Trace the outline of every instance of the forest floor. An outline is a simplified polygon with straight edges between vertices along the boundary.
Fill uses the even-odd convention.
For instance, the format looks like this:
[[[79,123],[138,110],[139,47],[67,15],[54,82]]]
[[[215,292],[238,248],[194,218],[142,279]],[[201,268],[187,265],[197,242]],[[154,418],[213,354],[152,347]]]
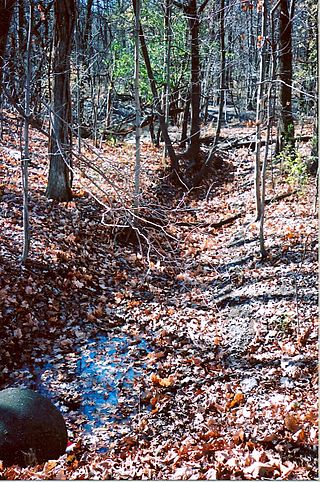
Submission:
[[[247,148],[226,151],[221,167],[210,174],[201,186],[187,192],[170,184],[161,167],[162,152],[145,141],[142,146],[141,223],[134,231],[125,227],[131,215],[134,147],[128,143],[104,144],[101,149],[83,145],[85,156],[75,163],[74,198],[73,202],[56,204],[46,199],[45,190],[48,171],[46,138],[31,128],[30,203],[31,244],[29,259],[24,267],[19,264],[22,247],[22,201],[20,175],[20,125],[14,115],[6,114],[0,150],[0,304],[1,308],[0,387],[17,386],[36,389],[50,396],[63,413],[68,427],[70,444],[67,453],[58,460],[26,468],[15,466],[2,469],[2,479],[61,480],[89,479],[222,480],[311,480],[317,478],[318,411],[317,370],[317,255],[318,229],[315,208],[315,178],[307,177],[301,187],[291,185],[281,162],[274,162],[268,177],[265,233],[268,258],[261,261],[258,243],[259,226],[255,221],[253,174],[254,154]],[[254,133],[254,128],[234,127],[222,131],[225,138]],[[310,146],[301,143],[302,160]]]

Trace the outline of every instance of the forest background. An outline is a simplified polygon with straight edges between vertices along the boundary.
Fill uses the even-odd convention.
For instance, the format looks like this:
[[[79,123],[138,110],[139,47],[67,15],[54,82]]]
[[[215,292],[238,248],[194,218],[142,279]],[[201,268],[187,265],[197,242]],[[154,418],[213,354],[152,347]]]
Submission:
[[[0,0],[1,161],[0,165],[1,247],[1,335],[6,341],[1,349],[1,386],[30,386],[49,395],[66,414],[73,450],[56,462],[21,469],[17,467],[3,468],[5,478],[146,478],[205,479],[314,478],[317,471],[316,274],[318,162],[318,7],[312,0],[144,0],[56,0],[52,1]],[[113,377],[121,377],[134,367],[136,371],[123,387],[113,387]],[[92,382],[88,393],[83,366],[90,366]],[[89,404],[96,404],[96,414],[87,411]],[[117,403],[111,401],[110,393],[116,393]],[[102,403],[99,390],[108,394]]]

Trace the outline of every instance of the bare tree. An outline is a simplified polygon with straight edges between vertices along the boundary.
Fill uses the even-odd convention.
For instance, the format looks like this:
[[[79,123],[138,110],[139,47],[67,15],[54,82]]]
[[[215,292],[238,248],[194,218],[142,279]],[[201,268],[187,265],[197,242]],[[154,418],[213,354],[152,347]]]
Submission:
[[[172,7],[172,0],[165,0],[164,9],[164,42],[165,46],[164,61],[164,74],[165,82],[164,103],[164,107],[165,121],[168,126],[169,123],[170,103],[170,99],[171,87],[170,89],[171,75],[171,55],[172,33],[171,21]],[[167,151],[165,146],[164,151],[164,157],[168,156],[167,155]]]
[[[2,72],[4,61],[4,56],[6,48],[7,39],[13,11],[15,4],[15,0],[0,0],[0,88],[2,82],[3,72]]]
[[[266,39],[267,29],[267,11],[266,0],[262,0],[262,30],[261,34],[260,62],[259,77],[257,93],[256,122],[256,141],[255,164],[255,172],[254,176],[255,188],[256,212],[256,220],[260,220],[262,211],[261,192],[261,130],[264,117],[264,106],[265,100],[264,96],[265,90],[266,58],[267,38]]]
[[[135,159],[134,182],[134,207],[137,212],[139,207],[140,185],[140,152],[141,142],[140,144],[141,136],[141,107],[140,103],[139,76],[139,41],[140,19],[140,0],[136,0],[135,19],[135,50],[134,48],[135,56],[134,83],[135,104],[136,116],[136,155]]]
[[[294,147],[294,125],[292,111],[292,80],[293,74],[292,65],[293,61],[292,46],[292,22],[294,10],[294,4],[295,0],[280,0],[280,120],[278,138],[278,151],[281,151],[286,145],[292,148]]]
[[[185,4],[185,2],[174,1],[174,4],[183,9],[187,18],[189,27],[190,37],[191,72],[191,85],[190,94],[191,116],[190,144],[185,157],[192,159],[194,161],[197,168],[201,168],[201,160],[199,159],[200,149],[200,107],[201,93],[200,58],[199,36],[200,22],[200,16],[208,3],[209,0],[204,0],[198,7],[197,0],[188,0]]]
[[[55,0],[54,5],[55,20],[54,27],[54,33],[53,76],[53,106],[51,114],[51,129],[49,147],[50,166],[48,182],[46,193],[47,197],[59,201],[68,201],[72,199],[70,172],[69,166],[71,165],[71,105],[70,82],[70,58],[75,20],[75,0]]]
[[[24,110],[25,108],[24,129],[24,146],[22,156],[22,175],[23,197],[23,235],[24,233],[23,247],[21,259],[22,264],[24,264],[27,258],[29,252],[30,244],[29,214],[28,201],[29,194],[28,189],[28,165],[30,160],[29,145],[29,127],[30,105],[30,91],[31,69],[31,36],[33,17],[33,3],[30,1],[29,10],[29,16],[27,40],[26,52],[25,85],[25,103]]]
[[[226,61],[225,38],[225,0],[220,0],[220,10],[219,14],[220,18],[220,76],[219,99],[219,105],[217,121],[215,136],[214,144],[217,144],[220,136],[223,112],[223,107],[225,99],[226,91]]]
[[[141,48],[148,76],[153,97],[156,114],[158,118],[160,126],[161,131],[171,163],[171,168],[173,172],[177,177],[178,181],[180,179],[179,174],[179,165],[178,158],[172,145],[168,132],[168,127],[165,121],[165,116],[162,108],[161,107],[161,103],[152,68],[143,30],[140,21],[139,35]],[[135,14],[136,14],[137,0],[132,0]]]

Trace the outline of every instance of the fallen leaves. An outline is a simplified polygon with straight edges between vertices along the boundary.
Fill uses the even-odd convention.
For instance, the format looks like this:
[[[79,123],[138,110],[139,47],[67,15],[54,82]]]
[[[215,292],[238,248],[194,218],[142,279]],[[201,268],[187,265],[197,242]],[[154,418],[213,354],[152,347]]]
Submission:
[[[10,185],[1,190],[5,216],[0,218],[0,272],[1,336],[4,341],[0,350],[2,384],[42,384],[57,398],[66,418],[74,440],[85,440],[85,447],[76,455],[70,452],[57,461],[33,469],[5,468],[5,478],[68,480],[151,479],[199,480],[312,479],[316,471],[316,446],[318,442],[316,394],[317,312],[315,287],[316,257],[311,248],[311,241],[316,231],[316,221],[311,214],[312,199],[309,194],[275,203],[267,213],[266,232],[271,256],[262,264],[254,253],[259,226],[251,221],[254,208],[251,190],[251,158],[236,151],[230,161],[230,171],[217,175],[210,193],[205,186],[182,196],[168,184],[161,192],[168,229],[180,242],[171,245],[161,231],[148,232],[148,243],[156,241],[157,255],[150,253],[150,263],[145,263],[144,248],[119,239],[117,231],[104,226],[100,218],[105,214],[76,182],[76,199],[68,205],[52,206],[43,197],[45,178],[42,162],[31,170],[33,233],[31,263],[22,270],[17,265],[21,237],[20,194]],[[159,198],[154,185],[159,151],[145,146],[146,165],[143,177],[144,201],[159,205]],[[201,225],[203,219],[208,226],[224,214],[243,211],[249,213],[242,220],[210,231]],[[110,163],[119,156],[122,165],[130,165],[133,149],[112,148],[103,152]],[[31,368],[42,363],[48,356],[52,364],[35,373]],[[102,200],[122,209],[112,192]],[[20,167],[11,159],[6,159],[15,174]],[[179,221],[197,223],[194,230]],[[140,374],[131,382],[128,373]],[[111,403],[109,397],[116,397],[117,405]],[[131,198],[120,201],[130,206]],[[125,336],[131,343],[121,344]],[[110,168],[107,176],[116,177]],[[95,415],[88,423],[88,414]],[[235,171],[238,183],[233,183]]]
[[[156,374],[152,374],[151,376],[151,380],[154,385],[156,385],[167,388],[167,387],[171,387],[175,382],[176,381],[176,377],[173,375],[168,376],[170,377],[162,378],[160,377]]]
[[[230,409],[234,408],[234,407],[239,405],[244,401],[245,397],[243,393],[241,392],[237,392],[233,397],[231,401],[227,402],[226,408]]]
[[[295,433],[299,430],[301,429],[301,422],[296,415],[290,413],[286,415],[284,419],[284,425],[286,429],[293,433]]]

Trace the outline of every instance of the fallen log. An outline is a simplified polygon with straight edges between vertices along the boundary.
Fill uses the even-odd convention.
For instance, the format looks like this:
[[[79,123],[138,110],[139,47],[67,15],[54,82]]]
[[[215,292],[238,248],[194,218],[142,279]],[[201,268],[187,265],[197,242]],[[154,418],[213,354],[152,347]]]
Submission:
[[[238,219],[245,216],[247,212],[244,210],[233,215],[216,222],[212,223],[203,223],[194,221],[177,222],[176,225],[181,226],[190,226],[194,227],[196,226],[202,228],[209,228],[208,232],[210,235],[213,230],[232,223]],[[299,191],[295,190],[284,193],[280,194],[271,198],[266,199],[265,202],[266,205],[270,204],[273,202],[285,199],[286,198],[297,193]]]
[[[298,192],[297,190],[293,190],[286,193],[280,194],[272,198],[267,199],[265,200],[265,204],[267,205],[273,202],[281,200],[286,198],[297,193]]]
[[[221,220],[214,223],[207,223],[195,222],[191,221],[179,222],[175,223],[176,225],[181,226],[197,226],[203,228],[203,227],[207,227],[209,228],[208,232],[210,233],[210,230],[216,229],[225,225],[229,224],[243,216],[246,213],[242,212],[240,212],[227,218]]]
[[[247,147],[254,151],[256,148],[256,139],[254,138],[235,139],[236,138],[221,142],[216,145],[216,150],[228,150],[236,148],[242,148]],[[307,142],[311,140],[313,136],[307,135],[297,136],[295,139],[296,142]],[[208,138],[201,139],[203,144],[210,145]],[[261,140],[259,145],[263,147],[266,145],[266,140]],[[270,145],[276,142],[276,138],[268,140]]]

